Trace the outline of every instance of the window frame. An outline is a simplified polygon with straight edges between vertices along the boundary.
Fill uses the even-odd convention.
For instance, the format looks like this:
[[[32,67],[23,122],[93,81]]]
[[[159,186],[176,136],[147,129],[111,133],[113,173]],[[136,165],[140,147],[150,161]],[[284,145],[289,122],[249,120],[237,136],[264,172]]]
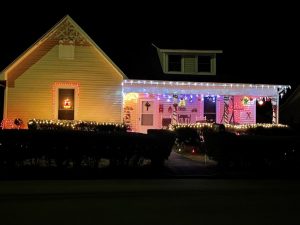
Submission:
[[[167,71],[170,73],[182,73],[184,68],[183,69],[184,65],[184,59],[182,54],[168,54],[167,57],[167,62],[166,67],[167,65]],[[181,69],[180,71],[175,71],[169,70],[169,57],[170,55],[175,56],[179,56],[181,57],[181,61],[180,64],[181,62],[180,68],[181,66],[180,70]]]
[[[165,53],[164,62],[164,72],[167,74],[176,74],[195,75],[216,75],[216,54],[214,53],[206,54],[202,53],[204,54],[195,53],[197,54],[185,53]],[[211,61],[210,62],[211,70],[208,72],[199,72],[198,69],[198,56],[209,56]],[[181,57],[181,71],[170,71],[169,68],[169,55],[180,55]],[[195,58],[195,72],[185,72],[184,69],[184,56],[194,56]]]

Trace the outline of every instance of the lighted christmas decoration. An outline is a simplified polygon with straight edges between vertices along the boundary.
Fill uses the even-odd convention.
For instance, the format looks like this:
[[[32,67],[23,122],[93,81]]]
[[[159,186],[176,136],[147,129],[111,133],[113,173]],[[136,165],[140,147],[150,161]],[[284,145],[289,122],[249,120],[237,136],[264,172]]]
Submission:
[[[250,99],[249,97],[245,96],[242,98],[242,101],[243,105],[247,105],[249,103]]]
[[[186,102],[184,98],[180,98],[180,100],[178,106],[181,107],[185,107],[186,106]]]
[[[124,109],[124,114],[123,121],[126,126],[127,126],[127,130],[131,131],[132,130],[131,125],[131,112],[133,109],[134,108],[130,106],[126,106]]]
[[[78,82],[54,82],[53,86],[52,87],[52,116],[53,118],[57,118],[57,107],[56,103],[58,96],[58,89],[63,88],[73,88],[75,91],[76,99],[74,103],[79,107],[80,85]]]
[[[124,100],[127,101],[131,101],[132,100],[136,102],[139,96],[139,94],[137,93],[126,93],[128,94],[124,95]]]
[[[163,81],[139,80],[124,80],[122,84],[123,92],[126,93],[134,92],[139,93],[150,93],[154,94],[169,93],[183,94],[196,95],[233,95],[250,96],[272,96],[284,94],[291,87],[288,85],[279,85],[257,84],[220,83],[186,82]]]
[[[228,124],[229,110],[229,108],[230,96],[224,96],[224,108],[223,117],[222,115],[221,123],[223,123]]]
[[[108,126],[112,128],[114,127],[116,131],[117,130],[123,130],[128,128],[126,124],[122,123],[103,122],[89,121],[84,121],[78,120],[80,121],[72,120],[46,120],[32,119],[28,121],[28,126],[30,129],[47,130],[54,130],[59,129],[74,130],[93,131],[97,132],[97,129],[100,129],[102,125],[103,127]]]
[[[237,131],[241,131],[246,130],[252,128],[262,127],[263,128],[289,128],[289,126],[288,125],[280,124],[262,124],[258,123],[256,124],[245,124],[237,125],[229,124],[225,124],[225,128],[228,129],[232,129]],[[198,129],[205,128],[213,128],[213,124],[211,123],[197,123],[193,124],[174,124],[169,128],[172,130],[174,130],[180,128],[194,128]]]
[[[276,124],[278,122],[277,119],[278,118],[277,115],[277,106],[278,108],[277,103],[278,105],[277,100],[276,98],[272,98],[271,100],[272,108],[272,124]]]
[[[68,98],[64,100],[63,107],[65,109],[70,109],[71,107],[71,102],[69,98]]]
[[[264,102],[262,98],[260,99],[258,99],[258,103],[260,106],[264,104]]]
[[[173,98],[173,103],[174,109],[173,111],[171,124],[177,124],[177,115],[178,99],[178,95],[175,95],[174,93]]]

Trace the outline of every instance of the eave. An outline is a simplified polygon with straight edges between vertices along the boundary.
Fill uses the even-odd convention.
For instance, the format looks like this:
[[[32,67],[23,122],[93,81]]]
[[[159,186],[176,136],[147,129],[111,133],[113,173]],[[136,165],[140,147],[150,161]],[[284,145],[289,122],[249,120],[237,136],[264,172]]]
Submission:
[[[275,97],[280,94],[284,94],[291,86],[289,85],[282,85],[260,84],[235,83],[197,82],[171,81],[143,80],[124,80],[122,84],[124,93],[128,93],[133,92],[140,93],[163,94],[169,93],[178,94],[192,94],[215,95],[239,95],[258,96]]]

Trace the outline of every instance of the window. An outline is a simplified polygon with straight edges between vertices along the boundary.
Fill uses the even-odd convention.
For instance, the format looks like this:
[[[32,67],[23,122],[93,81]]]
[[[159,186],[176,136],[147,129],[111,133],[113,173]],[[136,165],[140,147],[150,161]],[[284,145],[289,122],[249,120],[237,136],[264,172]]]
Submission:
[[[177,72],[181,72],[182,70],[182,64],[181,66],[182,56],[180,55],[169,55],[168,58],[168,71]]]
[[[211,56],[200,56],[199,54],[198,59],[198,72],[211,72]]]

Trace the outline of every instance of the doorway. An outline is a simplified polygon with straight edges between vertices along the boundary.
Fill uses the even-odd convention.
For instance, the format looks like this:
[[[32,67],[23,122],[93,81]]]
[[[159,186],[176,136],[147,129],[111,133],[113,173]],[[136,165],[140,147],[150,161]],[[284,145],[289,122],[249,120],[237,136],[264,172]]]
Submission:
[[[138,124],[139,122],[139,132],[143,133],[147,133],[147,130],[150,129],[154,129],[156,128],[157,120],[156,116],[157,114],[156,109],[157,109],[156,105],[156,101],[153,99],[141,99],[140,98],[139,103],[140,114]]]
[[[209,97],[204,97],[204,117],[205,117],[207,122],[216,122],[216,97],[214,96],[207,96]]]

